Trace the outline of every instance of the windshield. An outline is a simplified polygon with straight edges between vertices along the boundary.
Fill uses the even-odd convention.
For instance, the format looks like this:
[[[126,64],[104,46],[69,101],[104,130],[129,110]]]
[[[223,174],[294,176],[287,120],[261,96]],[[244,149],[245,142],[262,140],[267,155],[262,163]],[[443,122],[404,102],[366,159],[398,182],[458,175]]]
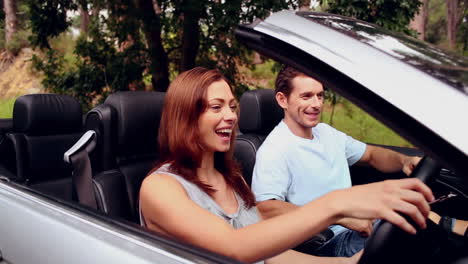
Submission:
[[[464,57],[454,55],[426,43],[399,33],[389,31],[375,25],[337,15],[320,13],[304,12],[297,12],[298,15],[336,30],[374,47],[394,57],[411,65],[444,82],[468,95],[468,60]]]

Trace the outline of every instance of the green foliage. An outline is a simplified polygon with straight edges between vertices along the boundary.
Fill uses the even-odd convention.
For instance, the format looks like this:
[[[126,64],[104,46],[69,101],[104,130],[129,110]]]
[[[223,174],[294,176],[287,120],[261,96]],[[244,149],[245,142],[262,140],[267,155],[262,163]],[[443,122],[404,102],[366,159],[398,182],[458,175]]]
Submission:
[[[447,37],[447,9],[445,0],[430,0],[429,3],[429,8],[428,19],[426,27],[426,36],[425,40],[430,43],[437,45],[444,48],[448,48]],[[468,1],[460,1],[459,10],[461,15],[457,32],[457,46],[455,52],[459,52],[460,54],[465,56],[468,55]]]
[[[158,71],[169,72],[169,76],[161,76],[168,79],[176,76],[180,68],[180,62],[184,56],[190,55],[182,47],[185,31],[183,20],[189,12],[196,12],[199,35],[191,43],[195,48],[194,65],[220,69],[233,84],[238,96],[249,87],[240,81],[239,67],[250,63],[251,52],[234,39],[234,29],[241,23],[251,23],[257,18],[261,18],[273,11],[295,7],[295,1],[290,0],[232,1],[219,1],[213,0],[195,1],[167,0],[158,2],[161,12],[155,16],[154,10],[142,7],[148,0],[131,1],[127,0],[112,1],[108,0],[93,1],[61,0],[48,0],[40,2],[29,0],[32,34],[31,43],[42,48],[51,48],[51,39],[66,31],[75,19],[66,17],[66,10],[76,10],[78,6],[86,6],[90,10],[96,8],[106,10],[106,15],[92,17],[89,33],[77,41],[74,53],[77,57],[73,66],[66,67],[66,62],[62,58],[66,52],[59,54],[46,53],[41,63],[36,56],[35,63],[36,69],[45,74],[44,85],[49,90],[60,92],[73,93],[89,106],[89,94],[104,95],[109,92],[141,87],[148,83],[149,74],[154,74],[155,67],[167,67]],[[167,56],[168,64],[162,63],[164,56]],[[162,38],[159,43],[155,34]],[[157,87],[163,90],[166,87]],[[154,81],[155,75],[151,75]]]
[[[278,72],[281,65],[277,62],[273,60],[269,59],[263,58],[264,59],[263,63],[259,64],[249,64],[244,67],[240,69],[240,74],[242,77],[241,82],[247,85],[249,89],[254,89],[263,88],[274,89],[275,87],[276,72]]]
[[[34,55],[32,60],[34,69],[44,73],[44,78],[42,83],[46,89],[55,93],[69,94],[79,99],[85,110],[90,108],[95,103],[99,103],[92,100],[97,97],[103,99],[110,92],[122,90],[128,90],[128,86],[131,84],[138,86],[142,76],[146,59],[145,53],[142,53],[143,47],[137,45],[133,45],[119,53],[114,46],[106,40],[106,35],[99,31],[91,31],[89,35],[94,41],[90,41],[85,37],[80,37],[77,41],[75,49],[75,53],[77,58],[74,67],[66,67],[67,63],[62,53],[55,49],[48,50],[43,58]]]
[[[31,32],[28,27],[29,27],[28,13],[29,11],[27,4],[22,0],[16,1],[17,9],[17,33],[13,37],[13,38],[8,45],[5,42],[5,14],[2,6],[0,13],[0,50],[7,50],[13,54],[13,55],[17,55],[22,48],[29,46],[29,42],[28,40],[31,34]]]
[[[257,79],[274,79],[274,67],[276,67],[277,62],[273,61],[275,60],[268,59],[263,62],[264,63],[258,64],[254,64],[249,68],[251,69],[250,74],[251,77]],[[268,87],[264,87],[267,88],[275,88],[272,86]]]
[[[421,2],[413,0],[354,0],[350,1],[336,0],[320,0],[322,10],[326,12],[353,17],[365,21],[376,24],[392,31],[397,31],[405,33],[409,35],[416,36],[416,32],[408,27],[410,22],[419,9]],[[331,91],[326,91],[326,98],[330,105],[329,111],[325,112],[322,120],[326,122],[358,139],[371,143],[407,146],[409,144],[379,122],[358,108]]]
[[[418,11],[421,2],[414,0],[354,0],[350,1],[334,0],[320,0],[320,2],[325,8],[326,12],[348,16],[379,25],[390,30],[402,32],[412,35],[416,33],[414,31],[409,29],[408,26],[411,20]]]
[[[446,22],[447,24],[446,17],[446,5],[445,0],[433,0],[429,1],[429,5],[428,9],[429,11],[427,24],[426,29],[426,41],[436,44],[437,43],[441,43],[446,41]]]
[[[16,99],[17,98],[12,98],[8,99],[0,99],[0,118],[12,118],[13,108],[14,103]]]
[[[28,30],[20,30],[19,29],[13,37],[13,38],[8,44],[4,46],[5,49],[9,51],[14,55],[16,56],[22,48],[29,46],[29,42],[28,39],[32,33]],[[0,48],[1,50],[1,45]]]
[[[4,21],[5,17],[3,2],[3,0],[0,5],[0,21]]]
[[[203,1],[206,11],[201,20],[203,30],[201,35],[200,42],[199,54],[196,61],[198,65],[220,69],[235,86],[237,95],[242,94],[249,87],[242,82],[239,82],[241,79],[239,75],[238,67],[242,65],[250,65],[252,52],[247,49],[234,38],[234,30],[239,24],[252,22],[257,18],[263,18],[270,13],[283,9],[292,8],[296,6],[295,1],[290,1],[286,0],[280,1],[260,0],[258,1],[225,1],[224,3],[217,1]]]
[[[41,1],[31,0],[26,0],[29,8],[30,22],[31,29],[34,34],[30,38],[31,44],[43,48],[50,48],[48,40],[49,37],[56,37],[67,29],[72,22],[67,17],[67,10],[76,10],[77,6],[75,3],[69,0],[45,0]]]

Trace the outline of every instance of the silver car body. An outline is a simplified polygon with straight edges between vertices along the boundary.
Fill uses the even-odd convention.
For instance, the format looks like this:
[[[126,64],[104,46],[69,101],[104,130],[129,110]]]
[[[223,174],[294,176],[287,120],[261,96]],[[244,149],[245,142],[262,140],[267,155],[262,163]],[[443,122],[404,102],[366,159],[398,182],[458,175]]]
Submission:
[[[163,242],[159,242],[137,234],[119,226],[99,219],[81,211],[24,191],[0,180],[0,254],[7,263],[19,264],[24,263],[142,263],[214,263],[210,260]]]

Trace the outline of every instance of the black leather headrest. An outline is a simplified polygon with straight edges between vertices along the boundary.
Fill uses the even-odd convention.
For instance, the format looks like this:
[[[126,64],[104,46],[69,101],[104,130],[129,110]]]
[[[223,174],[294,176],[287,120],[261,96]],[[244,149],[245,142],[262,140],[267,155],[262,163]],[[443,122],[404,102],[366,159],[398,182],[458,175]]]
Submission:
[[[105,104],[111,105],[115,112],[112,119],[116,121],[115,129],[117,130],[117,152],[121,155],[128,155],[146,153],[151,153],[157,151],[157,136],[163,105],[165,93],[159,92],[133,91],[118,92],[111,95],[105,100]]]
[[[243,134],[252,133],[263,135],[269,134],[274,127],[280,122],[284,115],[284,111],[277,103],[274,90],[270,89],[259,89],[247,91],[243,94],[240,101],[240,108],[239,129]]]
[[[16,133],[24,133],[37,136],[46,135],[53,135],[73,133],[82,130],[82,110],[80,104],[75,98],[66,95],[50,94],[33,94],[22,96],[16,99],[13,111],[13,131]]]

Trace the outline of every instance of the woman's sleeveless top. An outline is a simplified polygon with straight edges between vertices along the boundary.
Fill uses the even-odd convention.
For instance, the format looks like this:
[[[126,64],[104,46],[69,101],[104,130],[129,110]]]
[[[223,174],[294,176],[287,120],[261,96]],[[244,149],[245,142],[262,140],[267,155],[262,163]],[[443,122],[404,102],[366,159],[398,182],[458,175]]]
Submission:
[[[153,173],[158,174],[163,174],[171,176],[179,182],[183,187],[191,200],[192,200],[200,206],[223,219],[236,229],[244,227],[251,224],[257,223],[260,219],[256,206],[249,209],[246,208],[244,202],[240,196],[236,192],[235,195],[239,205],[237,213],[228,214],[205,192],[196,185],[184,179],[183,177],[171,172],[169,168],[169,164],[165,164]],[[140,211],[140,222],[142,226],[146,226],[146,225]]]
[[[243,200],[236,192],[235,195],[239,206],[236,213],[228,214],[205,192],[196,185],[184,179],[182,176],[172,173],[169,168],[169,164],[165,164],[153,173],[158,174],[163,174],[171,176],[181,184],[187,193],[190,199],[203,208],[216,215],[230,224],[233,228],[237,229],[259,222],[260,220],[259,214],[256,207],[246,208]],[[140,209],[140,224],[145,227],[146,225]],[[256,262],[258,263],[264,263],[263,262]]]

